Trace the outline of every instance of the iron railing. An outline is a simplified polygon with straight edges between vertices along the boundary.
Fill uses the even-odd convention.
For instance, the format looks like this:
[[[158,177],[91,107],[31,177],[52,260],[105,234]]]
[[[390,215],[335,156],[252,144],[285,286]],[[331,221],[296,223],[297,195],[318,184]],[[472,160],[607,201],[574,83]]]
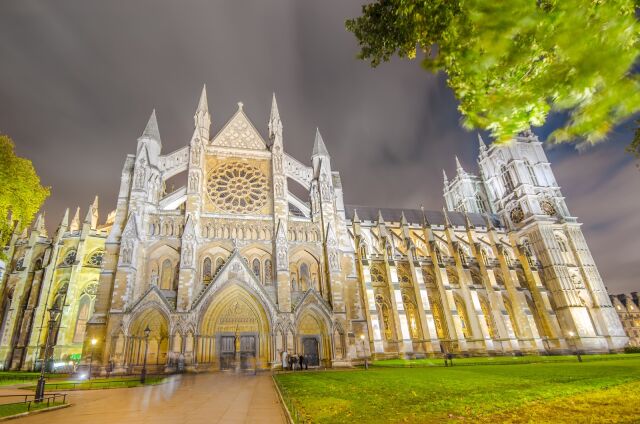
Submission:
[[[65,405],[67,394],[63,393],[48,393],[40,401],[36,401],[35,394],[15,395],[0,395],[0,416],[4,408],[13,407],[17,405],[24,405],[24,411],[21,410],[17,413],[30,412],[36,406],[38,407],[34,409],[42,409],[52,407],[52,406]],[[4,402],[4,400],[11,400],[14,398],[22,399],[21,401],[11,402]]]

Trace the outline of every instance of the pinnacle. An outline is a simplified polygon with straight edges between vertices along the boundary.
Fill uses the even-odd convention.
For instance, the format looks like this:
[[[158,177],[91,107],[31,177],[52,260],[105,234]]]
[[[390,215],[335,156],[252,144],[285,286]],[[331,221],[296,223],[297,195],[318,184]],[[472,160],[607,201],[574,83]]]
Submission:
[[[325,156],[329,157],[329,154],[323,140],[318,128],[317,127],[312,155],[313,156]]]
[[[65,212],[61,221],[60,226],[64,226],[67,227],[69,223],[69,208],[67,208],[66,207]]]
[[[480,133],[478,133],[478,138],[480,151],[481,151],[485,150],[487,146],[486,145]]]
[[[460,162],[456,154],[455,158],[456,164],[456,170],[458,174],[464,174],[465,172],[465,171]]]
[[[153,110],[144,131],[141,137],[145,137],[156,140],[160,143],[161,141],[157,120],[155,108]]]
[[[276,120],[280,120],[279,112],[277,104],[275,92],[274,92],[272,97],[272,101],[270,117],[270,121]]]
[[[201,112],[208,112],[208,104],[206,88],[206,84],[203,84],[203,86],[196,113]]]
[[[275,93],[273,93],[271,110],[268,124],[269,132],[269,137],[271,138],[275,137],[276,133],[282,132],[282,125],[279,114]]]
[[[352,220],[354,222],[360,222],[360,219],[357,213],[357,209],[354,208],[354,212]]]
[[[445,183],[449,182],[448,181],[448,178],[444,169],[442,170],[443,174],[443,178]]]

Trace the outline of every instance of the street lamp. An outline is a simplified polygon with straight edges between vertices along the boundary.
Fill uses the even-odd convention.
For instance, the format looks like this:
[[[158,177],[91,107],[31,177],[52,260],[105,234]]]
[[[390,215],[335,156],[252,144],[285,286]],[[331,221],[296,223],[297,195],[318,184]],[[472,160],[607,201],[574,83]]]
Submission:
[[[143,366],[141,374],[141,384],[145,384],[146,376],[146,365],[148,346],[148,339],[151,332],[151,331],[148,325],[147,325],[144,331],[145,339],[145,350],[143,362]]]
[[[363,347],[363,351],[364,359],[365,370],[368,370],[368,361],[365,344],[365,338],[364,334],[361,334],[360,338],[362,342]]]
[[[53,304],[55,305],[49,310],[50,315],[50,319],[48,325],[48,331],[46,335],[45,342],[45,347],[44,351],[43,360],[41,364],[41,370],[36,389],[35,400],[36,402],[40,402],[44,399],[45,383],[45,377],[46,365],[49,349],[49,343],[53,332],[54,326],[60,312],[61,312],[57,304]]]
[[[89,365],[88,375],[88,379],[90,380],[92,375],[92,362],[94,354],[94,350],[95,346],[97,344],[97,340],[98,339],[92,338],[90,344],[91,342],[91,353]]]
[[[574,350],[574,354],[576,355],[579,362],[583,362],[582,361],[581,355],[577,347],[577,344],[575,338],[574,339],[575,334],[573,331],[569,331],[568,334],[572,342],[572,346]]]

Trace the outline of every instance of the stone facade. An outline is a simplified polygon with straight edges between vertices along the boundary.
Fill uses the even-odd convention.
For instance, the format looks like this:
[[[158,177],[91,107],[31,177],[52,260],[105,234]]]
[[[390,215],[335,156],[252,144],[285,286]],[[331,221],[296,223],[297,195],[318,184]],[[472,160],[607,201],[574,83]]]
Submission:
[[[602,283],[576,219],[570,216],[539,141],[530,133],[505,146],[481,147],[479,177],[467,173],[457,160],[457,176],[450,182],[445,178],[446,209],[441,211],[356,207],[344,204],[340,174],[332,169],[331,158],[318,130],[308,166],[285,153],[282,123],[274,96],[266,140],[256,129],[239,103],[235,115],[214,135],[210,133],[211,120],[204,88],[194,118],[194,132],[187,146],[164,155],[154,110],[133,154],[126,157],[116,209],[102,227],[97,224],[97,204],[93,203],[82,226],[76,216],[70,225],[66,216],[53,239],[47,236],[41,216],[29,234],[15,234],[6,250],[11,260],[2,279],[2,320],[0,354],[5,367],[28,369],[42,354],[46,333],[46,309],[57,303],[64,307],[60,322],[54,323],[54,357],[63,361],[82,352],[83,358],[92,357],[97,369],[137,373],[145,360],[150,369],[160,371],[279,367],[283,352],[306,354],[312,365],[347,366],[366,357],[421,357],[448,352],[483,355],[494,354],[565,352],[574,344],[585,351],[604,352],[622,349],[627,339]],[[185,186],[167,192],[166,181],[182,174]],[[309,193],[306,199],[297,198],[288,188],[295,183]]]
[[[610,295],[610,297],[613,305],[619,317],[625,332],[629,339],[629,346],[640,347],[640,299],[637,292],[632,292],[629,294]]]

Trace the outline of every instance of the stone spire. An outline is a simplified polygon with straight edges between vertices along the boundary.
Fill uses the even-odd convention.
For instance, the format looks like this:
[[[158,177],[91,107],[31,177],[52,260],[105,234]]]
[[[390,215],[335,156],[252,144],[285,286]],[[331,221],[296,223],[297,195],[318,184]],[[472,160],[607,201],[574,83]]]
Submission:
[[[270,117],[268,125],[269,131],[269,138],[273,139],[278,135],[282,135],[282,129],[283,129],[280,117],[276,99],[275,93],[273,93]]]
[[[431,225],[426,215],[425,210],[423,205],[421,205],[420,208],[422,213],[423,219],[423,223],[425,227],[430,228],[431,226]]]
[[[208,104],[206,88],[206,84],[204,84],[202,89],[197,108],[196,112],[194,116],[194,126],[196,131],[200,131],[203,141],[208,141],[211,121],[210,114],[208,108]],[[157,122],[156,125],[157,128]]]
[[[80,217],[79,219],[80,211],[80,207],[77,207],[76,211],[70,225],[69,230],[72,231],[76,231],[80,229]]]
[[[66,207],[65,212],[61,221],[59,227],[68,227],[69,223],[69,208],[67,208]]]
[[[400,222],[402,226],[406,226],[408,223],[403,210],[402,212],[401,210],[401,220]]]
[[[446,173],[444,169],[442,170],[443,174],[443,180],[445,185],[448,184],[448,178]]]
[[[313,156],[324,156],[328,157],[330,156],[325,145],[321,135],[318,128],[317,127],[312,155]]]
[[[357,209],[354,208],[354,213],[352,218],[352,222],[356,222],[359,223],[360,221],[360,219],[357,213]]]
[[[455,158],[456,166],[456,171],[458,175],[462,175],[461,176],[466,174],[466,172],[462,166],[456,154]]]
[[[45,216],[44,212],[38,214],[35,222],[33,226],[33,229],[41,235],[46,236],[45,220]]]
[[[483,139],[480,133],[477,134],[478,138],[480,152],[484,152],[487,148],[486,144]]]
[[[475,227],[471,221],[469,216],[468,216],[467,212],[463,212],[463,215],[465,219],[465,225],[467,229],[470,229],[475,228]]]
[[[161,140],[157,121],[155,108],[153,110],[143,132],[140,138],[146,138],[154,140],[161,144]]]
[[[98,221],[98,196],[95,196],[93,203],[89,207],[85,218],[84,223],[89,225],[91,229],[96,229]]]

